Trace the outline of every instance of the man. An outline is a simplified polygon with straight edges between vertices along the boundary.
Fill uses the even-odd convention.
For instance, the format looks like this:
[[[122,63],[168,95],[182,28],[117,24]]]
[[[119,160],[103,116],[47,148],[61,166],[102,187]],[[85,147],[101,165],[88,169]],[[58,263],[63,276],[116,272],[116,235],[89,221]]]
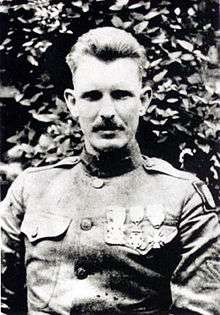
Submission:
[[[72,72],[74,89],[66,89],[65,94],[66,103],[74,118],[78,118],[84,135],[85,145],[84,150],[80,157],[68,158],[52,166],[28,169],[14,181],[2,206],[3,248],[3,314],[20,314],[16,308],[21,290],[18,283],[22,276],[22,252],[25,247],[25,264],[27,284],[28,315],[55,314],[127,314],[180,315],[184,314],[215,315],[220,314],[220,300],[219,246],[218,239],[220,231],[212,197],[204,184],[192,175],[175,169],[166,162],[158,159],[142,157],[135,136],[140,115],[144,115],[150,100],[148,87],[142,87],[142,77],[146,60],[144,48],[129,34],[122,30],[107,27],[93,30],[80,37],[66,59]]]

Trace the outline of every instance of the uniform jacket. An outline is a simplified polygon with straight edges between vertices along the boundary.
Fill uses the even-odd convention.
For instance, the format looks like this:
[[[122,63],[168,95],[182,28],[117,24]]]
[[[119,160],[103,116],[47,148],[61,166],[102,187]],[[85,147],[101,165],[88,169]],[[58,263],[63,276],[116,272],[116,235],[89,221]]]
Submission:
[[[25,314],[25,307],[23,301],[27,300],[29,315],[57,314],[61,315],[80,314],[134,314],[173,315],[220,315],[219,225],[212,198],[206,186],[193,175],[175,169],[165,161],[153,158],[141,158],[137,167],[121,167],[109,166],[120,172],[101,173],[98,168],[91,169],[89,160],[76,157],[70,157],[52,166],[26,169],[14,182],[1,206],[2,222],[2,314]],[[27,299],[25,298],[24,283],[27,287]]]

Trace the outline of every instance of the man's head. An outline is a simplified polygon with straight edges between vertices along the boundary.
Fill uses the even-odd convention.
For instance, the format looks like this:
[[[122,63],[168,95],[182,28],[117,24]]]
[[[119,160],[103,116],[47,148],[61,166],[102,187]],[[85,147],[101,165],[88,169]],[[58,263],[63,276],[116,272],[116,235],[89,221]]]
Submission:
[[[93,29],[79,38],[67,57],[67,62],[72,72],[74,89],[67,89],[65,92],[65,98],[69,109],[74,117],[78,117],[84,135],[86,148],[90,151],[105,151],[123,148],[129,144],[135,137],[139,119],[139,116],[144,114],[148,100],[146,100],[146,91],[149,92],[149,88],[142,89],[142,78],[146,61],[145,50],[132,35],[124,31],[110,27]]]

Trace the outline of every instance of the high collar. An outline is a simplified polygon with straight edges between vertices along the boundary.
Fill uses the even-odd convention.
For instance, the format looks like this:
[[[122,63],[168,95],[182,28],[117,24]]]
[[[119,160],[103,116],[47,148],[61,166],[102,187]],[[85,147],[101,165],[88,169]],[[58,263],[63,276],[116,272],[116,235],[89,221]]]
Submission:
[[[82,163],[84,168],[86,172],[93,176],[102,177],[109,177],[118,176],[131,171],[139,167],[143,162],[139,147],[136,143],[129,148],[123,148],[115,151],[109,152],[103,152],[97,155],[93,155],[87,152],[86,148],[84,148],[81,157]]]

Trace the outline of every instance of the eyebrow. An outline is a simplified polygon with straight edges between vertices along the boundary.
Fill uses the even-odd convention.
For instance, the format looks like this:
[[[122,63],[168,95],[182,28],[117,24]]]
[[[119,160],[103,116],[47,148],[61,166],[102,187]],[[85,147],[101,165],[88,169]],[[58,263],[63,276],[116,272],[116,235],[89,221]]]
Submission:
[[[111,93],[111,94],[113,97],[126,96],[134,96],[134,93],[132,91],[124,89],[114,89]]]
[[[79,96],[82,98],[94,97],[98,97],[102,95],[102,91],[101,93],[99,90],[92,90],[84,92]]]

